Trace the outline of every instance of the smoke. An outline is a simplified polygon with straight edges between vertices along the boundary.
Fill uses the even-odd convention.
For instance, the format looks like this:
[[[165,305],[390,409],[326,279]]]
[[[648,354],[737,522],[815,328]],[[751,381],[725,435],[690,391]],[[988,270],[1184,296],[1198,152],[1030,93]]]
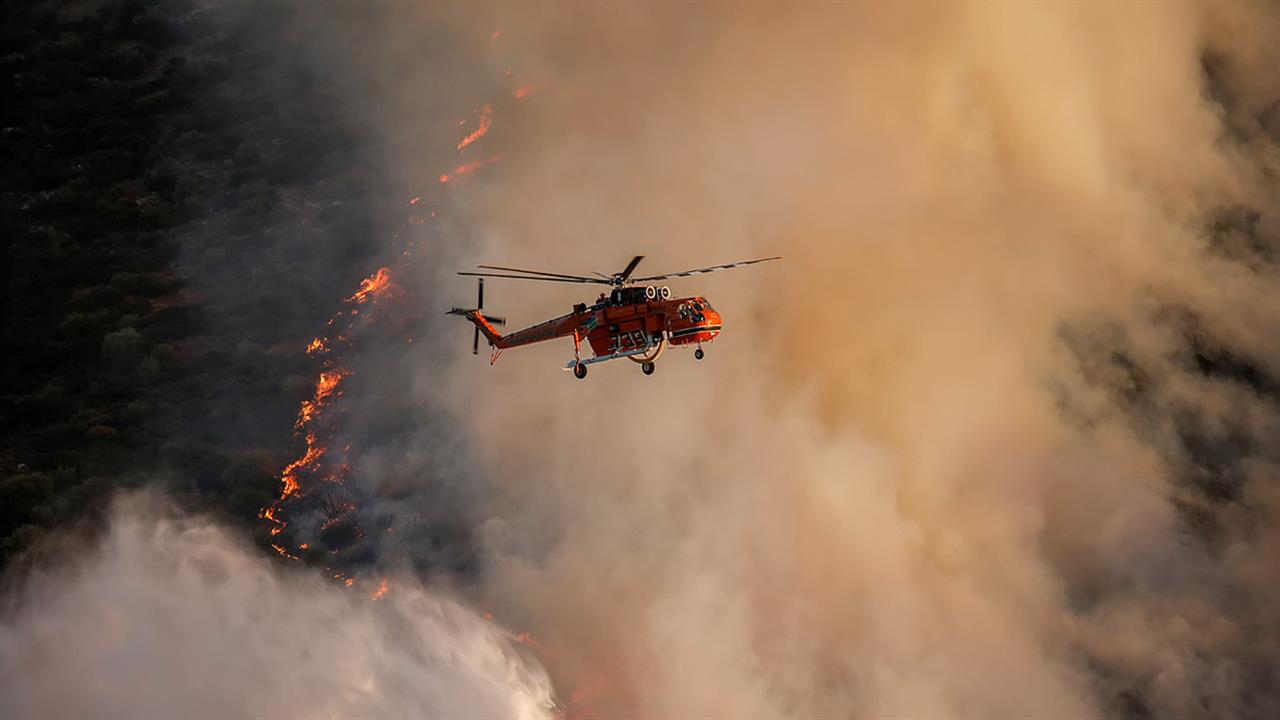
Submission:
[[[700,9],[627,6],[604,12],[510,8],[450,19],[464,38],[500,26],[507,61],[543,83],[520,115],[493,113],[507,162],[474,185],[450,190],[476,241],[474,260],[573,272],[613,270],[638,251],[653,272],[778,253],[785,263],[679,283],[676,294],[707,293],[727,323],[703,364],[671,352],[648,379],[624,362],[596,368],[584,384],[556,376],[568,345],[508,352],[493,370],[471,361],[419,369],[418,398],[453,408],[495,486],[481,534],[486,559],[476,593],[533,629],[560,687],[584,689],[590,711],[648,716],[1271,716],[1280,710],[1280,619],[1267,600],[1276,584],[1275,401],[1277,300],[1272,249],[1277,145],[1258,120],[1280,96],[1273,73],[1275,12],[1255,5],[1175,6],[965,5],[902,7]],[[577,289],[491,283],[487,303],[518,326],[561,311],[583,296]],[[427,282],[455,290],[453,305],[471,291],[443,268]],[[402,26],[441,22],[409,11]],[[444,336],[462,350],[467,327]]]
[[[1280,614],[1276,611],[1278,353],[1276,189],[1279,18],[1269,5],[889,5],[843,6],[382,6],[352,35],[344,17],[308,14],[307,60],[346,83],[351,113],[368,115],[390,184],[442,211],[418,233],[416,274],[397,276],[421,311],[414,343],[362,346],[345,399],[353,488],[367,514],[399,518],[360,546],[361,560],[454,574],[461,595],[537,637],[537,653],[574,713],[640,716],[1049,716],[1272,717],[1280,713]],[[493,631],[453,605],[407,588],[374,605],[304,579],[275,577],[196,522],[124,520],[73,583],[114,582],[137,562],[175,596],[71,605],[80,593],[59,593],[6,626],[4,647],[28,648],[46,612],[112,627],[121,613],[153,623],[166,607],[210,614],[217,632],[185,641],[186,622],[153,639],[180,657],[217,657],[229,715],[256,698],[290,714],[531,712],[548,693],[533,671],[511,687],[512,666]],[[781,253],[784,262],[671,283],[677,295],[707,294],[727,323],[703,362],[670,351],[650,378],[625,361],[596,366],[584,383],[562,373],[569,342],[510,351],[492,369],[468,353],[471,327],[439,314],[475,292],[452,272],[476,261],[568,272],[613,272],[635,253],[647,254],[642,274]],[[519,328],[586,299],[578,287],[492,282],[485,305]],[[411,677],[442,678],[437,655],[415,656],[388,627],[466,647],[460,695],[409,692]],[[492,104],[489,132],[458,154],[471,108]],[[100,685],[53,693],[33,680],[21,702],[72,702]],[[439,184],[438,174],[466,161],[502,156],[464,181]],[[71,658],[94,657],[103,636],[59,646]],[[262,656],[296,661],[306,673],[267,672]],[[368,698],[357,679],[405,684]],[[120,665],[120,688],[146,676]],[[195,571],[188,555],[229,572]],[[175,554],[173,540],[210,535]],[[263,604],[269,623],[240,617]]]
[[[29,577],[0,622],[0,674],[4,679],[0,713],[8,717],[275,717],[283,716],[548,717],[551,706],[550,684],[536,662],[517,653],[502,630],[437,591],[428,591],[410,578],[393,578],[391,591],[375,602],[360,588],[347,589],[313,574],[285,571],[205,519],[176,516],[152,496],[123,499],[114,510],[108,531],[87,553]]]

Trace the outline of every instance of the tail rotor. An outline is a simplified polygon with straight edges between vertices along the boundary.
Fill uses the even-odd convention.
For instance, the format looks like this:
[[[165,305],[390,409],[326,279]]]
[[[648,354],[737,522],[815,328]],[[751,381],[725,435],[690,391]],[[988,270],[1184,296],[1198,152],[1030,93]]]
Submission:
[[[478,278],[477,301],[476,312],[482,312],[484,305],[484,277]],[[473,331],[473,354],[478,354],[480,331],[477,325]],[[493,325],[505,325],[506,322],[504,318],[498,317],[483,316]]]

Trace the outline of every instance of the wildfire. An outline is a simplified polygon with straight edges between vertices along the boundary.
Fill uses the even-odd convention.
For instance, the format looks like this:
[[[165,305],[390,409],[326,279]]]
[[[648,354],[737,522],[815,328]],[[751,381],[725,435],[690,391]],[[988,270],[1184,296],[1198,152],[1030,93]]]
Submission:
[[[295,428],[301,429],[311,423],[323,406],[327,398],[334,394],[343,378],[349,373],[345,369],[339,368],[331,371],[322,371],[319,376],[313,398],[302,402],[295,423]]]
[[[357,505],[339,487],[349,478],[348,446],[332,445],[341,413],[334,400],[342,396],[351,372],[343,363],[344,352],[366,323],[380,316],[374,309],[389,306],[383,301],[395,286],[393,278],[410,260],[413,241],[410,237],[393,267],[381,267],[360,282],[354,293],[343,299],[343,306],[328,319],[325,331],[306,344],[306,351],[319,365],[312,395],[300,402],[294,425],[296,432],[306,442],[304,451],[280,470],[280,493],[274,502],[260,511],[258,516],[268,522],[272,549],[281,556],[297,562],[304,552],[310,552],[315,541],[305,542],[286,533],[290,511],[311,508],[318,503],[328,517],[318,526],[320,532],[342,523],[353,523],[356,537],[364,537],[364,530],[355,524]],[[493,124],[494,106],[487,103],[474,109],[471,128],[463,119],[456,148],[460,154],[487,135]],[[445,184],[501,161],[500,153],[459,164],[438,177]],[[420,195],[409,198],[405,227],[422,224],[438,215]],[[340,570],[325,568],[335,581],[352,588],[357,579]],[[384,577],[370,596],[375,601],[385,598],[390,588]],[[516,99],[522,99],[535,89],[525,84],[512,91]],[[536,647],[536,640],[526,632],[513,636],[515,640]],[[510,70],[506,72],[517,85],[521,79]],[[413,333],[403,334],[405,343],[413,343]],[[339,553],[339,549],[328,547],[328,555]],[[497,40],[502,32],[496,30],[490,40]]]
[[[458,178],[495,163],[502,159],[502,155],[496,154],[486,159],[473,161],[456,167],[449,173],[442,174],[438,177],[441,183],[447,183]]]
[[[360,304],[367,302],[370,298],[381,294],[389,288],[391,284],[390,268],[382,267],[369,277],[362,280],[356,293],[345,300],[349,302]]]
[[[270,531],[270,535],[273,537],[281,533],[285,527],[286,523],[275,516],[275,507],[263,508],[259,516],[269,521],[274,524]]]
[[[476,129],[462,139],[457,145],[457,149],[461,152],[469,145],[483,137],[489,130],[491,123],[492,109],[491,105],[485,104],[479,111],[479,117]]]
[[[290,554],[286,549],[279,545],[273,543],[271,546],[277,553],[289,559],[294,560],[298,560],[301,559],[297,556]]]

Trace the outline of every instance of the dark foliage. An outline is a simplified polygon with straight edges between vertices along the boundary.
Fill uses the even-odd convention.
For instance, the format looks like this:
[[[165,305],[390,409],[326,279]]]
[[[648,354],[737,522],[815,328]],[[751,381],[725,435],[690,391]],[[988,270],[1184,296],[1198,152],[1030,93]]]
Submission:
[[[361,149],[324,83],[273,56],[269,37],[290,22],[290,5],[257,6],[243,18],[175,0],[171,2],[15,3],[0,9],[0,72],[10,80],[0,117],[6,160],[0,167],[0,257],[4,286],[0,367],[0,567],[51,528],[102,509],[113,490],[161,478],[180,501],[249,524],[277,488],[276,471],[293,451],[292,414],[310,371],[298,333],[320,325],[329,308],[304,299],[306,283],[346,287],[370,252],[369,242],[354,241],[301,276],[285,271],[298,247],[284,243],[272,228],[306,225],[296,243],[346,231],[367,220],[347,213],[321,215],[341,198],[366,194]],[[263,276],[243,277],[251,259],[261,265]],[[192,285],[193,276],[215,281]]]

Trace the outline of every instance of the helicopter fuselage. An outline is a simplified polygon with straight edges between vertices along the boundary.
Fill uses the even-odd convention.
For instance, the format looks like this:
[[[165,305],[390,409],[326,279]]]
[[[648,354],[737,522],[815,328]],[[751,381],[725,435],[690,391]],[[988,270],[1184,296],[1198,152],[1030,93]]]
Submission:
[[[563,337],[573,337],[578,347],[584,340],[596,357],[612,356],[652,348],[664,343],[674,346],[695,345],[712,342],[722,329],[722,317],[703,296],[663,299],[658,292],[651,300],[643,294],[644,288],[622,288],[590,305],[579,304],[572,312],[502,336],[477,311],[475,319],[492,346],[500,351]]]
[[[781,259],[777,256],[740,261],[645,277],[635,277],[634,272],[645,256],[637,255],[619,272],[609,275],[595,273],[595,277],[493,265],[478,265],[478,272],[464,271],[457,274],[478,277],[476,309],[452,308],[447,314],[462,316],[474,324],[473,353],[478,353],[478,340],[481,333],[494,349],[490,360],[493,364],[505,349],[566,337],[574,339],[574,358],[564,367],[580,379],[586,378],[589,365],[625,357],[639,364],[645,375],[653,374],[656,361],[668,346],[696,346],[694,358],[701,361],[705,354],[701,346],[714,340],[722,329],[722,317],[702,295],[674,299],[669,287],[642,284],[671,278],[696,276]],[[563,283],[605,285],[611,287],[609,294],[601,293],[595,304],[580,303],[569,313],[506,335],[501,334],[493,327],[506,321],[498,317],[488,318],[483,314],[484,278]],[[584,340],[594,357],[584,358],[582,348]]]

